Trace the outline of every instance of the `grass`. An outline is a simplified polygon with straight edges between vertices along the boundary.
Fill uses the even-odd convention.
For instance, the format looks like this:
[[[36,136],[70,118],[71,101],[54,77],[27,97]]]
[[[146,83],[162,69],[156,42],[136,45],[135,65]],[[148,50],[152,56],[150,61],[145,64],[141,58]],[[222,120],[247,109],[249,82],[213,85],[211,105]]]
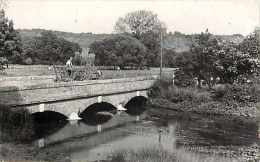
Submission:
[[[52,67],[47,65],[9,65],[11,66],[7,69],[6,69],[4,74],[0,74],[0,76],[9,76],[13,77],[20,76],[32,76],[51,75],[55,75],[54,71]],[[159,73],[159,68],[151,68],[151,70],[101,70],[103,74],[102,79],[122,78],[131,77],[143,76],[152,75],[158,75]],[[171,75],[173,70],[174,69],[168,68],[164,68],[163,70],[164,74]]]

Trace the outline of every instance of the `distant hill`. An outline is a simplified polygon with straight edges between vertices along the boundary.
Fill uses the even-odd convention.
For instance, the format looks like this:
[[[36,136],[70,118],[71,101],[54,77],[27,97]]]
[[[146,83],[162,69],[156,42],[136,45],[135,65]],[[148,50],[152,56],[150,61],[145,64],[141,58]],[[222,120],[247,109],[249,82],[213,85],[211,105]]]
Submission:
[[[101,40],[110,36],[112,35],[110,34],[101,34],[83,33],[75,33],[56,31],[52,31],[59,37],[61,37],[69,41],[77,43],[82,47],[86,48],[90,46],[89,45],[95,41]],[[30,30],[26,29],[20,29],[18,30],[17,30],[21,35],[23,41],[27,41],[26,40],[36,36],[40,36],[40,34],[42,31],[46,31],[43,29],[34,29]]]
[[[106,38],[112,35],[113,34],[103,34],[83,33],[73,33],[69,32],[53,31],[58,37],[61,37],[69,41],[71,41],[77,43],[82,47],[86,48],[90,46],[89,45],[95,41],[98,41]],[[168,33],[163,43],[165,48],[172,49],[173,49],[177,52],[181,52],[189,50],[192,44],[192,37],[195,35],[188,35],[178,32],[174,32],[176,33]],[[21,35],[23,41],[26,41],[31,38],[36,36],[40,36],[40,33],[45,30],[43,29],[31,29],[33,30],[25,29],[21,29],[17,31],[19,31]],[[220,35],[216,36],[221,38],[226,40],[227,41],[231,41],[237,43],[241,42],[244,38],[244,36],[239,34],[235,34],[233,35]]]

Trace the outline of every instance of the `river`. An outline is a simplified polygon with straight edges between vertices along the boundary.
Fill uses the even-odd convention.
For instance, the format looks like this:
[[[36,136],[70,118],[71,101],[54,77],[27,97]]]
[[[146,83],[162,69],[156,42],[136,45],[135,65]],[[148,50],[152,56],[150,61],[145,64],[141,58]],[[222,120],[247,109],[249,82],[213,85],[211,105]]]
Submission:
[[[7,143],[12,146],[27,149],[26,155],[28,160],[64,161],[64,160],[76,162],[81,161],[97,161],[110,159],[114,153],[126,150],[141,150],[147,148],[159,147],[175,153],[181,161],[191,161],[190,159],[202,159],[206,161],[214,152],[214,157],[220,161],[223,161],[222,156],[229,159],[236,160],[238,156],[239,152],[245,152],[244,149],[250,147],[259,146],[259,122],[250,120],[244,120],[237,118],[225,118],[218,116],[206,116],[195,114],[189,114],[163,111],[158,108],[146,108],[149,109],[138,113],[109,111],[103,111],[95,112],[95,116],[88,114],[82,115],[83,119],[79,121],[69,121],[52,113],[40,114],[35,114],[32,129],[30,129],[32,135],[24,141],[19,141],[12,142],[12,138],[7,138],[7,136],[19,136],[19,132],[8,130],[8,127],[1,126],[1,134],[0,139],[2,147]],[[15,159],[24,158],[19,156],[13,157],[8,157],[9,155],[4,153],[2,148],[1,153],[2,159]],[[222,148],[220,152],[216,153],[219,148]],[[25,156],[22,152],[20,156]],[[229,155],[226,154],[229,150]],[[158,112],[161,112],[160,116]]]

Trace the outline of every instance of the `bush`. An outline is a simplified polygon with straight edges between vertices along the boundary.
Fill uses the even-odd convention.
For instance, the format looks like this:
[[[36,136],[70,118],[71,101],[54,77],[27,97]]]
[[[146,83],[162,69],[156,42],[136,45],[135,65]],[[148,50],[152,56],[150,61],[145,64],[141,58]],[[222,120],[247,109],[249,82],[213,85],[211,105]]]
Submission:
[[[195,81],[192,76],[190,76],[186,74],[181,70],[179,70],[175,72],[175,85],[180,87],[184,87],[195,86]]]
[[[26,65],[31,65],[33,62],[31,58],[29,57],[25,59],[24,62]]]
[[[209,92],[205,91],[199,91],[198,89],[194,88],[185,88],[173,87],[169,89],[169,91],[168,96],[167,96],[170,101],[176,103],[181,102],[188,101],[199,104],[201,103],[208,102],[212,100],[210,96],[211,96]]]
[[[191,102],[196,103],[208,102],[212,100],[211,95],[210,93],[204,90],[199,90],[195,88],[189,87],[185,87],[187,88],[172,86],[172,82],[170,79],[164,78],[160,81],[156,81],[151,90],[150,89],[149,97],[156,98],[156,97],[160,98],[164,98],[172,102],[177,103],[187,101]]]
[[[260,101],[260,88],[258,84],[237,84],[229,85],[231,84],[226,84],[224,85],[219,85],[215,87],[214,88],[214,98],[215,100],[223,102],[229,105],[237,104],[241,106],[247,106],[253,103],[256,103]]]
[[[157,98],[155,97],[163,98],[167,98],[168,95],[167,95],[169,87],[172,86],[172,80],[169,78],[162,78],[161,80],[157,80],[149,91],[148,96],[152,98]]]

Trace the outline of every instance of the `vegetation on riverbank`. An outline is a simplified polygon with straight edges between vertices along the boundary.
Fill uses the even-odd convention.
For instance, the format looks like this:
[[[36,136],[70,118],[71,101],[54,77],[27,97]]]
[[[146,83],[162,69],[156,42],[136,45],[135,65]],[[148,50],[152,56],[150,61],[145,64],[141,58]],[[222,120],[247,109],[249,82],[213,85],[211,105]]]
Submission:
[[[107,160],[106,162],[136,162],[140,161],[153,162],[180,162],[178,161],[185,162],[235,162],[239,161],[237,159],[227,158],[221,157],[216,155],[214,156],[207,156],[197,155],[182,149],[177,149],[173,151],[175,152],[169,152],[168,150],[158,147],[151,147],[149,148],[144,148],[137,150],[123,150],[116,152],[111,155],[111,160]]]
[[[171,80],[166,78],[161,79],[163,80],[158,80],[153,86],[149,93],[150,101],[149,105],[153,106],[169,108],[180,111],[185,111],[208,114],[231,115],[249,117],[257,117],[259,114],[260,90],[260,86],[256,83],[246,84],[223,84],[214,86],[212,89],[205,88],[187,87],[181,87],[173,86]]]

